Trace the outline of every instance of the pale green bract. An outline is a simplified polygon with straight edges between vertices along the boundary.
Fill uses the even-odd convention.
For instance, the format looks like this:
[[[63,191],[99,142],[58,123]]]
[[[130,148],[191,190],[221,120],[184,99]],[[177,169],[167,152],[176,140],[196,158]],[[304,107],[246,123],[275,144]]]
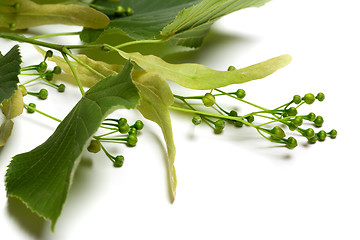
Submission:
[[[74,4],[38,4],[28,0],[13,0],[9,1],[5,1],[6,4],[11,5],[16,3],[20,6],[18,10],[11,7],[0,6],[0,19],[4,19],[0,23],[0,28],[9,28],[9,23],[14,23],[17,30],[18,29],[25,29],[31,27],[50,24],[58,24],[75,25],[98,29],[106,27],[109,23],[109,18],[104,14],[91,8],[91,7]]]
[[[170,191],[170,197],[172,202],[175,200],[176,194],[177,181],[175,167],[174,165],[176,150],[174,142],[170,115],[168,107],[172,105],[174,101],[174,97],[168,84],[165,80],[155,73],[144,73],[134,76],[134,81],[139,91],[141,98],[140,104],[137,108],[144,117],[158,124],[161,129],[167,146],[168,162],[168,175]]]
[[[171,64],[154,55],[148,55],[144,56],[139,53],[128,53],[118,50],[119,54],[126,59],[131,59],[144,70],[148,72],[154,72],[156,73],[165,79],[175,82],[182,86],[193,89],[200,90],[205,90],[219,88],[233,84],[237,84],[263,78],[273,73],[277,70],[287,65],[291,62],[291,55],[283,55],[270,59],[266,61],[233,71],[217,71],[200,64],[187,63],[183,64]]]
[[[33,211],[52,222],[52,229],[53,229],[63,207],[72,179],[73,174],[80,159],[83,151],[87,146],[91,138],[107,115],[112,111],[118,108],[125,108],[129,109],[134,108],[139,104],[139,98],[138,91],[133,83],[131,78],[132,66],[129,61],[124,68],[118,75],[109,77],[102,80],[89,90],[86,93],[78,103],[60,124],[52,135],[41,145],[29,152],[17,155],[13,159],[10,164],[6,173],[6,187],[8,196],[19,198],[22,201]]]

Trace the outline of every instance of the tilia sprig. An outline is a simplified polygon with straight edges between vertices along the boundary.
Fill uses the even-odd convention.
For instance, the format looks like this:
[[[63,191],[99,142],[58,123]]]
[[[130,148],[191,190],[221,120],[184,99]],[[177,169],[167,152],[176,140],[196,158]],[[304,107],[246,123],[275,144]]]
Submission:
[[[184,104],[184,108],[172,106],[170,108],[177,110],[195,114],[192,119],[193,125],[198,125],[204,122],[214,129],[214,133],[221,133],[227,124],[231,124],[237,127],[249,126],[254,128],[263,137],[271,142],[282,144],[291,149],[297,146],[297,141],[293,136],[287,137],[286,130],[291,132],[295,131],[299,133],[308,140],[308,142],[313,144],[317,141],[324,141],[326,137],[335,138],[338,132],[334,129],[328,132],[321,130],[316,134],[313,128],[303,128],[304,122],[307,121],[312,124],[314,128],[320,128],[324,121],[321,116],[317,116],[312,112],[305,115],[298,114],[298,109],[304,104],[312,105],[316,99],[321,102],[325,99],[324,93],[318,93],[315,98],[313,93],[308,93],[303,96],[295,95],[292,100],[274,109],[268,109],[257,105],[248,101],[244,100],[246,94],[244,89],[239,89],[235,92],[225,92],[219,89],[213,89],[212,91],[200,96],[183,96],[175,95],[173,96]],[[259,111],[255,111],[241,116],[234,110],[226,110],[217,103],[215,99],[221,96],[226,96],[248,105],[258,108]],[[211,113],[208,111],[203,111],[197,110],[195,106],[199,106],[198,102],[194,104],[189,103],[189,100],[197,100],[202,102],[205,107],[211,107],[219,113]],[[256,123],[258,119],[262,123]],[[217,91],[217,95],[212,93]]]
[[[107,116],[116,109],[131,109],[139,111],[145,119],[155,122],[161,129],[166,144],[168,179],[171,201],[175,201],[177,182],[175,167],[175,147],[169,111],[174,110],[192,114],[192,124],[208,124],[217,134],[226,131],[229,125],[254,128],[265,140],[292,149],[298,145],[296,138],[303,137],[310,143],[337,137],[337,131],[318,130],[325,120],[314,113],[300,113],[301,106],[326,99],[324,93],[296,95],[279,107],[271,108],[259,106],[247,99],[245,90],[239,89],[234,92],[225,92],[222,87],[264,78],[289,64],[292,58],[285,54],[239,69],[232,66],[226,71],[217,71],[200,64],[193,63],[171,64],[158,57],[157,46],[175,52],[178,46],[199,49],[212,24],[221,17],[244,8],[261,6],[271,0],[193,0],[180,0],[165,3],[161,0],[143,0],[140,4],[133,1],[121,1],[95,0],[91,2],[75,1],[59,4],[38,4],[28,0],[6,0],[0,2],[0,28],[6,28],[6,32],[0,32],[0,38],[14,42],[15,46],[4,55],[0,53],[0,103],[5,119],[0,128],[0,146],[5,145],[14,126],[12,119],[26,112],[30,114],[39,114],[58,123],[54,133],[42,144],[30,151],[13,157],[8,167],[5,177],[7,196],[18,198],[35,213],[51,221],[53,230],[62,210],[76,169],[84,151],[101,154],[109,159],[114,167],[118,168],[124,165],[125,158],[122,154],[116,155],[109,150],[109,144],[125,145],[135,151],[144,125],[142,119],[129,124],[125,116],[114,118]],[[64,97],[65,83],[77,85],[79,101],[63,119],[51,115],[41,108],[42,100],[51,101],[49,88],[54,88]],[[46,32],[36,35],[25,31],[32,27],[46,24],[81,25],[80,31]],[[22,60],[18,42],[31,44],[44,56],[43,61],[27,65]],[[76,52],[90,49],[101,54],[111,53],[124,59],[125,63],[110,64]],[[249,113],[241,113],[223,106],[218,99],[226,97],[237,103],[251,106],[256,109]],[[186,88],[207,91],[197,96],[181,96],[173,93],[167,81],[174,82]],[[84,44],[66,44],[46,39],[60,36],[74,38],[79,37]],[[141,54],[141,45],[146,45],[152,55]],[[133,53],[126,50],[130,46],[137,50]],[[111,34],[112,44],[105,41]],[[49,61],[53,62],[56,67],[50,67]],[[23,30],[24,35],[14,31]],[[37,90],[32,89],[33,85],[38,86]]]

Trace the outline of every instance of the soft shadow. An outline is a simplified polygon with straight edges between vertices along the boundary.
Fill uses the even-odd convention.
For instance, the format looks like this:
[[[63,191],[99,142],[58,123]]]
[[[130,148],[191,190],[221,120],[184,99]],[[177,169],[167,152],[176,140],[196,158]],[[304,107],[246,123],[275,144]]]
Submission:
[[[200,59],[205,59],[209,54],[213,54],[216,50],[223,49],[228,46],[236,45],[237,52],[246,47],[255,40],[250,37],[243,35],[244,36],[225,33],[215,29],[211,29],[211,30],[206,37],[201,47],[197,50],[191,49],[186,50],[188,51],[181,51],[175,52],[171,54],[166,55],[163,59],[171,63],[182,63],[186,62],[191,63],[198,63]],[[209,48],[212,51],[208,51]]]
[[[68,195],[69,199],[71,198],[75,198],[78,196],[82,196],[82,194],[81,193],[89,187],[89,176],[88,171],[92,168],[93,164],[93,161],[89,158],[85,157],[87,158],[82,158],[77,168],[72,181],[72,185],[70,186],[70,190]]]
[[[38,216],[34,213],[28,208],[19,200],[11,197],[12,198],[8,198],[7,205],[8,213],[11,218],[15,220],[21,228],[34,238],[39,239],[42,237],[45,232],[44,229],[47,227],[49,227],[45,220]]]

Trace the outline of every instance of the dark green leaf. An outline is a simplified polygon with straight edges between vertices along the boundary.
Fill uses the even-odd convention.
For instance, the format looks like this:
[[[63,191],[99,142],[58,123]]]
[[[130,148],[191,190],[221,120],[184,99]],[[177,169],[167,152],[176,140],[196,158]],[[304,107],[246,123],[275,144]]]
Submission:
[[[109,113],[117,108],[123,107],[128,109],[136,107],[139,101],[138,91],[132,81],[131,77],[132,65],[128,62],[124,68],[118,75],[109,77],[102,80],[89,90],[67,116],[59,125],[51,137],[41,145],[29,152],[17,155],[13,159],[10,164],[6,174],[6,186],[8,195],[18,198],[36,213],[52,222],[53,229],[61,211],[64,203],[66,199],[75,169],[83,151],[86,147],[103,120]]]
[[[20,72],[21,57],[20,55],[19,48],[16,44],[5,56],[0,56],[0,104],[4,100],[10,98],[13,94],[17,88],[17,84],[19,83],[18,75]]]
[[[105,31],[110,31],[113,33],[116,31],[121,34],[125,34],[132,38],[137,40],[142,39],[153,39],[158,35],[162,29],[174,20],[178,13],[182,10],[200,2],[202,0],[169,0],[165,1],[161,0],[140,0],[136,1],[130,0],[122,0],[114,2],[106,0],[97,0],[92,3],[111,9],[115,9],[119,5],[123,6],[124,8],[131,7],[135,13],[131,16],[118,18],[114,18],[114,15],[112,11],[102,11],[112,18],[112,19]],[[80,38],[86,42],[94,42],[102,33],[102,32],[85,28]]]
[[[114,17],[113,11],[103,11],[113,19],[104,32],[124,34],[136,40],[151,39],[161,39],[165,41],[169,41],[172,45],[179,45],[189,47],[199,47],[210,28],[213,23],[220,18],[235,11],[245,8],[260,6],[271,0],[175,0],[170,0],[166,1],[158,0],[144,0],[140,1],[122,0],[115,3],[107,0],[97,0],[93,3],[110,9],[115,9],[118,4],[124,7],[130,7],[134,9],[134,14],[131,16],[127,16],[119,18]],[[86,42],[92,42],[97,40],[103,33],[99,30],[84,29],[81,35],[82,40]]]

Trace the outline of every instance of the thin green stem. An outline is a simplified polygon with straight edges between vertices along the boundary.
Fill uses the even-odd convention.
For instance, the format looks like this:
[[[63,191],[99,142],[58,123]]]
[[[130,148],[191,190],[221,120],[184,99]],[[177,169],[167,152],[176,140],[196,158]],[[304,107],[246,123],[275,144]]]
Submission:
[[[219,89],[213,89],[215,90],[235,99],[243,102],[254,107],[261,109],[265,111],[269,111],[269,109],[264,108],[258,105],[251,103],[247,101],[234,96]]]
[[[35,81],[41,78],[41,76],[38,76],[37,78],[30,80],[20,85],[22,85],[23,86]]]
[[[103,78],[107,77],[105,76],[91,67],[89,65],[85,63],[77,57],[70,52],[66,47],[64,50],[64,53],[68,55],[72,58],[77,62],[83,66],[90,71],[102,78]]]
[[[143,44],[160,43],[164,42],[167,40],[160,39],[157,39],[153,40],[140,40],[128,42],[121,44],[118,45],[112,48],[118,49],[117,50],[124,47],[138,44]]]
[[[67,32],[65,33],[58,33],[46,34],[34,36],[29,38],[30,39],[39,39],[52,37],[63,36],[78,35],[82,32]]]
[[[127,138],[105,138],[99,137],[101,138],[96,138],[96,140],[103,141],[127,141]]]
[[[109,159],[114,162],[114,158],[115,159],[105,148],[101,142],[100,144],[101,148]]]
[[[73,75],[76,81],[82,95],[83,96],[85,95],[85,91],[84,90],[81,82],[74,68],[73,67],[72,63],[69,60],[67,56],[63,51],[62,53],[63,57],[67,63],[70,68]]]
[[[54,117],[39,110],[28,105],[24,103],[24,107],[25,107],[34,111],[40,114],[49,118],[58,122],[60,122],[62,121]]]
[[[11,40],[19,42],[23,42],[31,44],[45,47],[53,49],[58,51],[61,52],[63,51],[63,45],[56,44],[39,41],[35,39],[28,38],[22,35],[10,33],[1,33],[0,31],[0,38],[8,39]]]
[[[255,125],[244,120],[240,117],[235,117],[223,115],[209,113],[195,110],[183,108],[173,106],[169,106],[169,109],[191,113],[199,115],[202,115],[210,117],[219,118],[229,120],[239,121],[246,125],[253,127],[257,129],[259,127]]]
[[[95,140],[96,139],[106,136],[113,134],[118,132],[118,130],[116,130],[109,132],[98,136],[94,136]]]

